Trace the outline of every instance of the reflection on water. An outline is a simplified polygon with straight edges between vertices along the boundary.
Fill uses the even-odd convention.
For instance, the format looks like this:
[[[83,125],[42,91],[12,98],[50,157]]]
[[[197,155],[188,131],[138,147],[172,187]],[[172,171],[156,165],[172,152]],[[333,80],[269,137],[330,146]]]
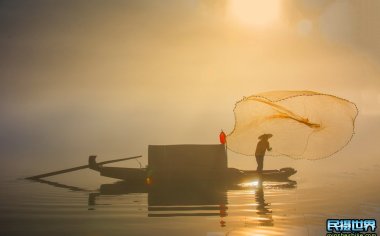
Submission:
[[[270,203],[266,203],[265,200],[264,195],[264,191],[262,186],[259,186],[259,187],[255,193],[255,198],[257,205],[256,209],[257,211],[256,212],[259,217],[258,216],[259,225],[264,226],[271,226],[275,225],[273,223],[272,211],[270,207]]]
[[[227,218],[229,209],[228,194],[244,193],[248,191],[248,196],[252,201],[247,204],[231,204],[231,210],[237,209],[253,213],[249,219],[244,221],[244,227],[261,226],[269,227],[274,226],[273,214],[271,204],[265,200],[265,191],[275,190],[288,190],[296,188],[297,181],[285,180],[282,182],[274,182],[264,183],[261,181],[255,181],[238,185],[228,186],[199,186],[195,185],[191,186],[168,186],[156,188],[143,185],[131,185],[123,181],[110,184],[105,184],[101,185],[98,192],[90,193],[88,199],[89,210],[96,210],[98,206],[105,205],[103,196],[112,196],[142,193],[146,193],[148,198],[147,205],[148,205],[147,214],[148,217],[174,217],[197,216],[215,216],[220,218],[219,224],[222,228],[228,226],[228,220]]]
[[[75,186],[71,186],[69,185],[63,184],[56,182],[50,181],[43,179],[34,179],[33,181],[41,183],[50,185],[55,187],[67,189],[73,191],[88,191],[86,190]]]
[[[291,189],[296,188],[296,181],[288,180],[281,182],[274,182],[264,183],[261,181],[254,181],[237,185],[226,186],[222,185],[216,185],[212,186],[206,185],[175,185],[155,187],[144,185],[132,185],[125,181],[121,181],[110,184],[102,184],[97,192],[90,192],[88,195],[88,210],[94,210],[101,209],[106,205],[112,205],[112,203],[104,203],[109,196],[123,196],[135,194],[147,194],[147,217],[180,217],[193,216],[208,217],[212,216],[221,218],[218,223],[222,227],[228,226],[228,213],[229,209],[228,194],[247,193],[252,202],[245,204],[232,204],[232,210],[235,209],[251,212],[252,214],[249,219],[244,221],[244,227],[259,226],[274,226],[274,222],[272,214],[271,204],[265,200],[265,191],[272,189]],[[47,184],[58,188],[62,188],[74,191],[88,192],[87,190],[73,186],[62,184],[56,182],[39,179],[36,182]]]
[[[101,185],[98,193],[90,193],[88,202],[92,210],[96,209],[97,200],[102,201],[101,197],[105,195],[117,195],[139,193],[146,193],[148,198],[147,205],[148,203],[148,217],[164,217],[187,216],[218,216],[222,217],[226,216],[227,206],[228,202],[227,195],[227,189],[221,186],[168,186],[156,188],[155,187],[137,186],[132,186],[125,182],[119,182],[114,184],[107,184]]]
[[[0,235],[24,235],[26,231],[33,235],[186,235],[190,236],[197,235],[209,236],[214,235],[325,235],[325,222],[327,218],[380,218],[377,176],[380,168],[375,166],[371,169],[361,170],[347,174],[343,172],[325,174],[322,170],[298,173],[294,177],[298,181],[272,182],[251,182],[233,186],[207,185],[196,186],[188,185],[153,188],[142,185],[130,185],[125,182],[98,185],[97,190],[87,187],[77,187],[69,184],[43,180],[42,183],[14,179],[0,182],[2,190],[0,197]],[[323,173],[315,178],[312,173]]]

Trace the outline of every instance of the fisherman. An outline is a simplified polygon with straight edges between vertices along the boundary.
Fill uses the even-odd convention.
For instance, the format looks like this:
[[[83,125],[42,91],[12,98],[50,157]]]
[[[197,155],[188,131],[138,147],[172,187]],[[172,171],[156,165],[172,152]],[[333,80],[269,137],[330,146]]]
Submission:
[[[270,134],[264,134],[258,137],[260,140],[257,144],[255,155],[257,163],[257,171],[262,173],[263,167],[264,158],[266,150],[271,151],[272,149],[269,144],[268,139],[272,137],[274,135]]]

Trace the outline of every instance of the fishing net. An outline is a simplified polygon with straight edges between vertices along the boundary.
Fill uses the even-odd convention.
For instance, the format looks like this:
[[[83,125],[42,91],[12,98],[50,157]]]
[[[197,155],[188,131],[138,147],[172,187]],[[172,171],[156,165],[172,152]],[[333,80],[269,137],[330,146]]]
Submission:
[[[254,155],[259,138],[262,134],[273,134],[268,140],[272,150],[267,152],[266,155],[276,156],[283,155],[296,159],[308,159],[313,160],[328,157],[339,151],[350,142],[354,132],[354,124],[358,111],[355,104],[347,100],[335,96],[309,91],[273,91],[259,94],[244,98],[236,103],[234,110],[235,116],[235,126],[233,131],[227,135],[227,147],[234,152],[246,155]]]

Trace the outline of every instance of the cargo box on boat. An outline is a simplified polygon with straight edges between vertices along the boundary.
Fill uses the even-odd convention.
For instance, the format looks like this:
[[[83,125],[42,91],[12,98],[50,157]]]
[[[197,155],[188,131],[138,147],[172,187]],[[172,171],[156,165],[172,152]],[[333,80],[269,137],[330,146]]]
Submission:
[[[150,175],[153,179],[166,180],[170,180],[174,181],[179,179],[202,180],[214,180],[222,178],[227,171],[227,157],[225,145],[219,144],[204,145],[192,144],[187,145],[149,145],[148,150],[148,163]]]

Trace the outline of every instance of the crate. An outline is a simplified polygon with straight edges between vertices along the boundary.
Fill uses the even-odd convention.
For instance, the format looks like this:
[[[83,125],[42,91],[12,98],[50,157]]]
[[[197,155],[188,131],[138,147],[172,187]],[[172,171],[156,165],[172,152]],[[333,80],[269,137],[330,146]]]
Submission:
[[[149,145],[148,150],[148,158],[149,174],[153,179],[160,180],[177,181],[189,180],[193,181],[212,180],[221,179],[227,170],[227,157],[225,145],[219,144],[204,145],[190,144],[188,145]]]

